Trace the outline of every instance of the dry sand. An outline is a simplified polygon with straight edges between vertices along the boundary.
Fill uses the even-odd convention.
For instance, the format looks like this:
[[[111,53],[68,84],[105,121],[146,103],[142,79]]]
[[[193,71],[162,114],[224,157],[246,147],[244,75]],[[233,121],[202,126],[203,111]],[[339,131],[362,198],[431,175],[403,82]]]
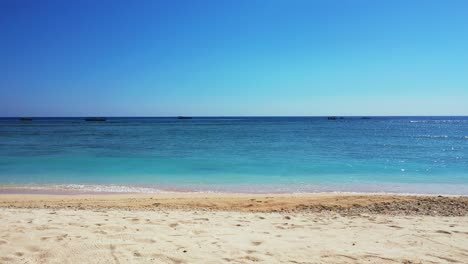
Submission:
[[[223,194],[159,194],[155,195],[93,195],[82,196],[26,195],[0,195],[0,263],[250,263],[254,262],[267,263],[468,263],[468,197],[439,197],[376,195],[315,194],[303,195],[245,195]]]

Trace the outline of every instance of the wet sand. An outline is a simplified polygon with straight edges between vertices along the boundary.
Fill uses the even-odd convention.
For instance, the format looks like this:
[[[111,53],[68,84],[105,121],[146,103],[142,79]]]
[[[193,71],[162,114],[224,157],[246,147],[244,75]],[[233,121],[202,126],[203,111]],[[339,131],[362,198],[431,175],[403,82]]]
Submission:
[[[89,195],[56,195],[34,194],[0,194],[0,207],[15,208],[41,208],[64,209],[116,209],[139,210],[179,209],[196,210],[217,210],[251,212],[321,212],[326,211],[349,215],[353,215],[365,213],[373,213],[397,215],[417,215],[466,216],[468,212],[468,196],[435,196],[413,195],[367,194],[329,193],[303,194],[239,194],[217,193],[166,193],[162,194],[111,194]]]
[[[166,194],[144,195],[125,194],[121,195],[0,195],[0,263],[251,263],[255,262],[266,263],[465,263],[468,258],[468,197],[458,197],[343,194],[254,195],[240,194]]]

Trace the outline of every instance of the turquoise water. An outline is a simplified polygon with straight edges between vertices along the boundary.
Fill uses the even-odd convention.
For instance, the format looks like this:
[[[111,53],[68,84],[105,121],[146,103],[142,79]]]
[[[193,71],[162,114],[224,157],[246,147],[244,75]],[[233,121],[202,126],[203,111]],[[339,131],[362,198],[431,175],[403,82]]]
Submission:
[[[358,117],[330,120],[325,117],[231,117],[227,118],[196,118],[185,120],[174,118],[110,118],[105,122],[87,122],[80,118],[36,118],[32,121],[21,121],[11,118],[0,118],[0,182],[4,187],[19,186],[54,186],[92,190],[172,190],[205,191],[268,192],[355,191],[468,194],[468,117],[374,117],[365,120]]]

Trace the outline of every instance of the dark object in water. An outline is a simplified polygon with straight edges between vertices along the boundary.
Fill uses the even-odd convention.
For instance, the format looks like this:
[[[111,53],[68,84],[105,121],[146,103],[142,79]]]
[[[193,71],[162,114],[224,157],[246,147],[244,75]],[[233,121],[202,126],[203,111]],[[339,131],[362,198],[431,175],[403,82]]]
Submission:
[[[328,117],[328,120],[335,120],[338,118],[335,116],[332,116]]]
[[[101,122],[106,121],[106,118],[100,117],[91,117],[89,118],[85,118],[85,122],[86,121]]]
[[[372,119],[369,117],[361,117],[361,119]]]
[[[30,117],[22,117],[18,119],[21,121],[32,121],[32,118]]]
[[[192,117],[184,116],[179,116],[176,118],[181,119],[192,119]]]

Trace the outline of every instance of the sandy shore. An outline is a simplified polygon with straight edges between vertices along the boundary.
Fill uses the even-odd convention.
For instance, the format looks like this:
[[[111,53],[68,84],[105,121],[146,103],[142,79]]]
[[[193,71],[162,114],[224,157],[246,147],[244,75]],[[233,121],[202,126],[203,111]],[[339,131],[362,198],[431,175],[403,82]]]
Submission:
[[[468,259],[468,197],[323,194],[276,195],[194,194],[127,195],[0,195],[0,263],[250,263],[254,262],[269,263],[465,263]]]

